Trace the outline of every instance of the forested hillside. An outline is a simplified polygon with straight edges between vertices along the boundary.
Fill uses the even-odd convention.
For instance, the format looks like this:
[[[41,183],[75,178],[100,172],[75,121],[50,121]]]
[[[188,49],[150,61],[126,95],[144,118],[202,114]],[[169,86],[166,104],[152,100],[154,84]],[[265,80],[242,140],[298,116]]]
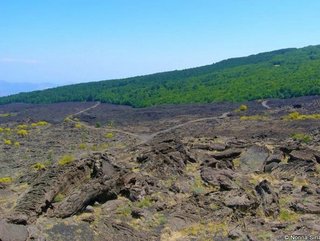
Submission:
[[[292,48],[263,53],[246,57],[225,60],[211,65],[178,71],[174,71],[117,80],[109,80],[71,85],[40,91],[19,94],[0,98],[0,104],[16,102],[39,103],[49,103],[75,101],[98,101],[117,104],[123,104],[140,107],[163,104],[194,103],[204,103],[220,101],[240,101],[267,98],[288,98],[298,96],[320,94],[320,45],[318,46],[311,46],[299,49]]]

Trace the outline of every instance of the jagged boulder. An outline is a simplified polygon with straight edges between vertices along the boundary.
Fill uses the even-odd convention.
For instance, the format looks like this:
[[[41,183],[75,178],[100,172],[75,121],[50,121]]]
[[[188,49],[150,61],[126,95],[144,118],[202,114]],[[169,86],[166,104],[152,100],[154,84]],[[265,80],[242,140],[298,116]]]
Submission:
[[[259,205],[259,203],[257,197],[252,194],[246,193],[244,190],[238,189],[237,189],[227,192],[224,198],[224,205],[237,211],[248,212],[255,210]]]
[[[288,161],[289,162],[297,161],[314,162],[316,161],[316,159],[312,151],[310,150],[293,150],[293,151],[289,153],[289,157],[290,157]]]
[[[61,217],[68,217],[84,209],[87,205],[92,204],[96,201],[103,201],[115,198],[116,194],[120,191],[119,185],[119,176],[124,174],[120,167],[112,163],[105,154],[99,153],[94,153],[91,157],[74,161],[69,164],[61,166],[58,165],[50,168],[32,184],[31,188],[19,199],[15,208],[9,218],[10,222],[15,223],[32,223],[39,215],[48,211],[50,215]],[[53,204],[54,198],[60,193],[64,193],[65,198],[57,204]],[[22,216],[25,217],[22,221],[20,220]]]
[[[290,206],[290,208],[296,212],[302,213],[313,214],[320,214],[320,203],[319,201],[315,203],[306,203],[306,204],[295,201]]]
[[[267,159],[269,155],[269,151],[266,147],[253,145],[255,146],[250,147],[243,152],[242,153],[240,157],[241,169],[245,172],[262,171],[263,169],[263,165]]]
[[[221,160],[231,160],[235,158],[239,157],[242,151],[242,149],[235,148],[231,148],[221,152],[217,152],[211,153],[211,156],[216,159]]]
[[[278,177],[284,180],[292,180],[295,176],[299,175],[303,175],[307,173],[314,172],[316,171],[316,163],[314,162],[298,160],[297,160],[286,163],[280,163],[277,167],[273,168],[271,173],[276,177]]]
[[[284,153],[280,151],[276,151],[268,157],[265,161],[263,165],[264,165],[263,170],[265,172],[270,172],[279,165],[279,163],[285,159],[285,157]]]
[[[235,172],[232,170],[233,168],[232,162],[220,160],[217,160],[213,158],[209,159],[211,160],[206,159],[202,162],[200,170],[200,174],[202,179],[207,183],[219,188],[222,192],[223,191],[231,190],[238,187],[233,182],[235,176],[236,176]]]
[[[277,193],[272,190],[271,184],[266,180],[264,180],[258,184],[255,188],[256,191],[260,200],[261,205],[266,216],[271,216],[276,217],[279,213],[279,198]]]
[[[189,153],[187,148],[184,146],[180,140],[172,139],[166,139],[157,142],[148,150],[144,151],[135,161],[141,164],[141,168],[148,172],[152,173],[154,176],[163,178],[164,177],[171,176],[177,174],[183,174],[185,167],[188,162],[196,162],[193,158]]]
[[[145,196],[154,192],[158,189],[157,184],[158,186],[158,180],[150,176],[144,175],[139,174],[141,173],[128,173],[123,176],[123,183],[121,188],[120,193],[125,196],[132,201],[136,201],[141,199]]]
[[[26,241],[29,235],[28,231],[26,227],[26,226],[14,224],[6,223],[5,221],[1,220],[0,221],[0,240],[3,241]]]

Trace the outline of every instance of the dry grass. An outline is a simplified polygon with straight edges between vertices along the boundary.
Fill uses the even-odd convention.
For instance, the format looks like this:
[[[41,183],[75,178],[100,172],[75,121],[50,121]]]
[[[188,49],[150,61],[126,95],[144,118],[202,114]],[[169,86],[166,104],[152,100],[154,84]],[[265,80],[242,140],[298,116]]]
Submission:
[[[65,197],[65,195],[61,193],[58,194],[54,197],[53,202],[56,203],[63,201]]]
[[[4,177],[0,178],[0,183],[6,183],[7,184],[12,182],[14,180],[10,177]]]
[[[313,139],[312,136],[309,135],[304,133],[296,133],[290,136],[294,139],[294,140],[302,142],[308,144],[306,143],[310,143]]]
[[[58,165],[62,166],[65,165],[72,163],[75,159],[73,156],[69,155],[65,155],[58,161]]]
[[[283,120],[316,120],[320,119],[320,114],[302,114],[298,112],[293,112],[287,115],[282,117]]]
[[[37,171],[45,169],[45,165],[41,163],[37,162],[39,163],[35,163],[32,167],[35,168],[33,169]]]
[[[249,175],[249,182],[254,185],[257,185],[264,180],[266,180],[272,184],[270,185],[275,185],[279,184],[279,180],[271,174],[267,173],[263,173],[259,174],[255,173],[253,173]]]
[[[242,121],[265,121],[269,120],[269,117],[262,115],[255,115],[251,116],[241,116],[240,119]]]
[[[307,180],[308,179],[302,176],[295,176],[292,182],[293,186],[298,187],[307,186],[309,185],[309,181]]]

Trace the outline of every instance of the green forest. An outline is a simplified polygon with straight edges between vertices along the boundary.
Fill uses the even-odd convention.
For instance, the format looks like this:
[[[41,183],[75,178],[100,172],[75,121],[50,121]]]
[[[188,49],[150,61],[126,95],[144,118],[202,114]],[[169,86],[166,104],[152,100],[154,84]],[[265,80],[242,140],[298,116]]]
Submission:
[[[166,72],[117,80],[107,80],[95,82],[76,84],[39,91],[18,94],[0,98],[0,104],[20,102],[29,103],[49,103],[79,101],[100,101],[106,103],[129,105],[135,107],[142,107],[166,104],[199,103],[206,103],[227,101],[234,102],[270,98],[288,98],[300,96],[320,94],[320,45],[318,46],[310,46],[298,49],[294,48],[285,49],[238,58],[228,59],[211,65],[183,70]]]

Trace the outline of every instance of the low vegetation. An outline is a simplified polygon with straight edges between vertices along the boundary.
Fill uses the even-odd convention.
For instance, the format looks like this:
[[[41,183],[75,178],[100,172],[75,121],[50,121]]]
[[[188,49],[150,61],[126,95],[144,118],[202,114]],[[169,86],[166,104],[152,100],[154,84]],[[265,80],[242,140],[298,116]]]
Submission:
[[[266,116],[262,115],[254,115],[252,116],[241,116],[240,119],[242,121],[266,121],[270,119]]]
[[[301,188],[303,186],[308,186],[309,184],[308,179],[307,181],[306,177],[300,176],[295,176],[292,182],[293,186]]]
[[[235,168],[239,168],[241,166],[241,162],[239,158],[236,158],[232,160],[232,162]]]
[[[243,112],[248,110],[248,106],[243,104],[242,105],[241,104],[239,108],[234,111],[238,112],[242,112],[241,111]]]
[[[106,133],[105,136],[106,138],[110,139],[114,137],[114,134],[110,132],[108,133]]]
[[[3,118],[15,116],[17,115],[14,113],[0,113],[0,118]]]
[[[5,145],[12,145],[12,141],[8,139],[4,139],[3,141]]]
[[[0,133],[8,133],[6,134],[11,133],[11,128],[5,127],[7,128],[0,128]]]
[[[34,127],[44,126],[48,125],[48,122],[44,121],[38,121],[40,122],[32,123],[31,126]]]
[[[0,183],[4,183],[7,184],[12,182],[14,180],[10,177],[4,177],[0,178]]]
[[[299,217],[296,213],[288,209],[281,208],[283,209],[280,209],[279,217],[278,217],[280,221],[289,222],[294,222],[298,221],[298,217]]]
[[[146,197],[142,199],[138,202],[137,203],[137,207],[142,208],[147,208],[152,206],[152,201],[150,197]]]
[[[79,129],[83,128],[82,124],[78,123],[76,123],[75,126],[75,128]]]
[[[316,120],[320,119],[320,114],[302,114],[298,112],[293,112],[283,117],[284,120],[313,120],[311,119]]]
[[[87,145],[85,143],[81,143],[80,145],[79,143],[79,149],[83,150],[87,149]]]
[[[308,144],[309,143],[313,140],[312,136],[309,135],[304,133],[295,133],[294,135],[293,133],[291,137],[295,140],[304,143]]]
[[[76,159],[71,155],[65,155],[61,157],[61,158],[60,160],[59,158],[58,165],[63,166],[71,163]]]
[[[223,236],[227,236],[228,232],[228,226],[226,222],[220,221],[222,222],[216,223],[212,222],[208,223],[197,223],[185,228],[181,230],[182,234],[186,235],[187,236],[195,236],[197,237],[202,236],[206,236],[210,235],[211,236],[217,234],[219,234]]]
[[[53,202],[56,203],[63,201],[65,197],[65,195],[61,193],[58,194],[54,197]]]
[[[19,130],[18,129],[17,134],[21,137],[26,137],[28,135],[28,131],[23,129]]]
[[[17,126],[17,129],[20,130],[24,129],[28,129],[28,125],[25,124],[21,124]]]
[[[36,163],[31,167],[35,168],[33,169],[37,171],[45,169],[45,165],[41,163]]]
[[[132,212],[132,208],[130,204],[125,204],[120,206],[116,209],[116,213],[120,216],[124,217],[128,217],[130,216]]]

